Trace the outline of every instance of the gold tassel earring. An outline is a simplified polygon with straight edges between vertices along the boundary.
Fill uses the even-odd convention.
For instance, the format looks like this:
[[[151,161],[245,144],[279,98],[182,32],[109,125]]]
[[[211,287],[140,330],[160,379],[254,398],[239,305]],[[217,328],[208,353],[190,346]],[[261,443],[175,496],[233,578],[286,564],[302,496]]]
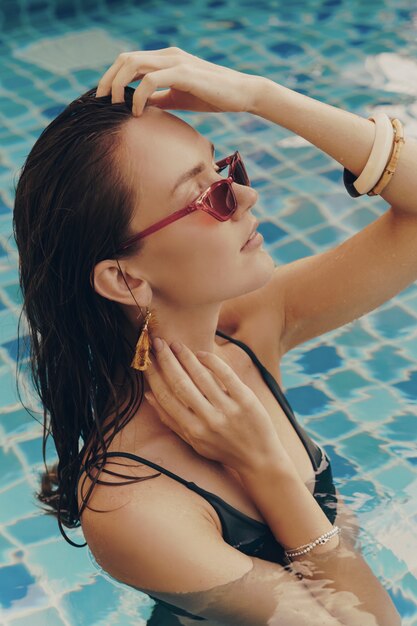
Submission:
[[[154,331],[158,325],[155,314],[146,305],[146,310],[145,321],[137,342],[134,355],[130,365],[133,369],[140,371],[145,371],[152,362],[149,357],[150,345],[149,330]],[[117,263],[122,276],[140,312],[137,318],[142,314],[140,307],[126,280],[118,260]]]
[[[153,314],[147,306],[145,321],[138,339],[134,355],[131,363],[131,367],[139,371],[145,371],[152,362],[149,357],[150,346],[149,329],[154,330],[157,324],[154,312]]]

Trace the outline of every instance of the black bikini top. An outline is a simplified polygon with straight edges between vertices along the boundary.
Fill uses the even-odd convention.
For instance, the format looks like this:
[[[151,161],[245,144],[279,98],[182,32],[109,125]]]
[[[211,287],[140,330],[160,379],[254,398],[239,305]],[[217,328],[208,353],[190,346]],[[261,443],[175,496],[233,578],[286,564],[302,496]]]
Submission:
[[[286,567],[287,563],[284,557],[284,548],[277,541],[267,525],[250,517],[232,506],[214,493],[205,490],[193,482],[188,481],[157,464],[144,458],[128,452],[108,452],[105,458],[116,457],[125,457],[139,462],[149,466],[172,478],[200,495],[208,501],[216,511],[221,522],[223,538],[225,542],[247,555],[278,563]],[[240,346],[250,357],[261,373],[262,377],[284,411],[303,444],[310,458],[316,474],[315,485],[313,495],[331,523],[335,521],[337,500],[331,469],[330,460],[320,446],[315,443],[297,421],[289,403],[276,380],[259,360],[251,349],[243,342],[228,336],[221,331],[217,330],[217,334]],[[198,619],[202,619],[165,602],[156,600],[179,615],[184,615]],[[84,466],[81,466],[79,477],[84,470]]]

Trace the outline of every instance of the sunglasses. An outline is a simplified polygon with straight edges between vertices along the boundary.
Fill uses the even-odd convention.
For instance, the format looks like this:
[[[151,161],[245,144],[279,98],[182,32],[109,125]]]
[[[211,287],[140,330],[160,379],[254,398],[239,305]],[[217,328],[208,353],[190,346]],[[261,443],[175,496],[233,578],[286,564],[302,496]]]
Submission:
[[[250,181],[245,168],[241,156],[237,150],[235,153],[215,163],[219,173],[229,165],[228,177],[214,183],[186,207],[177,211],[124,241],[120,246],[119,251],[124,250],[137,241],[194,211],[199,210],[205,211],[219,221],[225,221],[231,218],[237,207],[237,202],[235,194],[232,187],[233,182],[244,185],[250,186]]]

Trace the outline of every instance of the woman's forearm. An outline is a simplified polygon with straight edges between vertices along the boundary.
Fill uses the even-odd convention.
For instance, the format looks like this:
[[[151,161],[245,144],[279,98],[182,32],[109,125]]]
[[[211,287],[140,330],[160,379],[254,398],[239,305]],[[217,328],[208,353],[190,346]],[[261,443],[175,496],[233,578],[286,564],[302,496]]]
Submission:
[[[400,624],[399,616],[389,596],[362,557],[343,536],[343,527],[342,534],[331,539],[326,544],[317,546],[307,555],[295,557],[292,569],[303,573],[303,581],[317,601],[334,617],[347,626],[395,626]],[[282,463],[266,462],[262,466],[258,465],[239,473],[245,488],[255,503],[278,542],[288,550],[309,543],[333,527],[314,497],[298,475],[291,469],[283,469]]]
[[[370,120],[299,93],[263,77],[259,77],[257,93],[251,113],[258,115],[283,127],[302,137],[333,158],[358,177],[366,164],[372,149],[375,132],[375,124]],[[405,143],[401,150],[396,170],[391,180],[380,195],[391,205],[394,211],[410,213],[417,216],[417,178],[416,174],[417,154],[417,141],[407,137],[406,129],[404,129]]]

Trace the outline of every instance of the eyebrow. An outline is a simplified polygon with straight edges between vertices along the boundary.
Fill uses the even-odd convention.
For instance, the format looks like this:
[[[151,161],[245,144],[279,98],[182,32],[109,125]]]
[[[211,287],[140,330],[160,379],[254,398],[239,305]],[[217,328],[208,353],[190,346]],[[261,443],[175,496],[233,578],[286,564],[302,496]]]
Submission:
[[[181,175],[175,184],[171,191],[171,194],[175,193],[178,188],[183,184],[195,176],[203,171],[205,167],[205,162],[200,162],[195,166],[190,169]],[[212,142],[208,142],[211,147],[212,155],[214,154],[215,150],[214,144]]]

